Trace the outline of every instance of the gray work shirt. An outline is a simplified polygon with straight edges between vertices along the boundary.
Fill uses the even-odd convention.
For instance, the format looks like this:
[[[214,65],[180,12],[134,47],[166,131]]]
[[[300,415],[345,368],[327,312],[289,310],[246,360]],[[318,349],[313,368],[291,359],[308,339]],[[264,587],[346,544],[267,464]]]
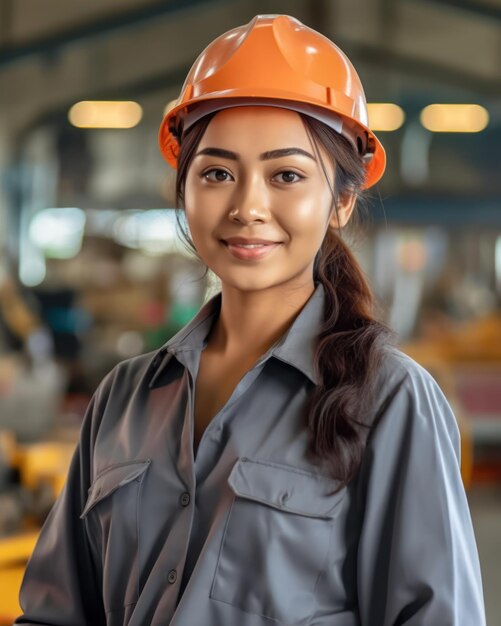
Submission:
[[[243,376],[228,401],[207,427],[195,455],[193,443],[194,386],[201,352],[221,305],[220,293],[205,304],[195,318],[159,350],[120,363],[104,378],[88,407],[66,485],[43,527],[22,584],[21,601],[24,613],[16,624],[140,626],[237,626],[292,625],[303,626],[483,626],[485,622],[478,555],[459,467],[459,434],[455,418],[437,383],[423,368],[395,348],[388,349],[373,410],[375,421],[357,478],[332,496],[338,483],[307,458],[308,437],[303,410],[317,380],[312,363],[315,343],[323,316],[325,292],[320,284],[282,338]]]

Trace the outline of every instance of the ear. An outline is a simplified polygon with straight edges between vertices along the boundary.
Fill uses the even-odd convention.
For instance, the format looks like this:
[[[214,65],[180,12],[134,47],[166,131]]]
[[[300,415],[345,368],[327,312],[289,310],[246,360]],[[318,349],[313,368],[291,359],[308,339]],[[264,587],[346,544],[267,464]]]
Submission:
[[[329,226],[336,229],[344,227],[348,222],[355,207],[357,198],[355,193],[348,192],[340,197],[337,207],[337,212],[334,208],[329,222]],[[339,216],[339,222],[337,221]]]

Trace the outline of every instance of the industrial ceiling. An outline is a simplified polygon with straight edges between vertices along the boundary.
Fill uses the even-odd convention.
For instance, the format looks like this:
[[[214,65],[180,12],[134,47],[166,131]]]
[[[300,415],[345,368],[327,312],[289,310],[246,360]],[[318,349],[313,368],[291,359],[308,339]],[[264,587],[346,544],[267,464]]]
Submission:
[[[406,124],[396,132],[380,134],[388,149],[389,169],[381,185],[390,210],[395,197],[401,205],[409,195],[427,197],[432,203],[445,196],[448,203],[467,204],[472,198],[485,211],[500,210],[501,184],[499,150],[501,138],[501,0],[253,0],[86,0],[0,0],[0,166],[9,160],[30,131],[46,121],[66,115],[70,105],[82,99],[136,99],[144,105],[146,124],[151,123],[151,141],[155,141],[154,130],[166,103],[177,95],[188,68],[202,49],[218,34],[250,20],[257,13],[289,13],[331,38],[347,52],[360,73],[369,102],[396,102],[406,111]],[[421,178],[412,176],[416,156],[413,146],[419,144],[418,116],[423,107],[433,102],[482,104],[489,112],[490,124],[482,133],[433,137],[426,147],[427,175]]]

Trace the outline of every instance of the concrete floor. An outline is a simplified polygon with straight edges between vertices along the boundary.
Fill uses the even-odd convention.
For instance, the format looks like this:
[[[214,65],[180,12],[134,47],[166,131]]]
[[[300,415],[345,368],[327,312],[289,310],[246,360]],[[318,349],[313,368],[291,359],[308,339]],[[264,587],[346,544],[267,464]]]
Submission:
[[[496,487],[474,487],[469,490],[468,498],[476,536],[481,565],[488,626],[501,626],[501,485]]]

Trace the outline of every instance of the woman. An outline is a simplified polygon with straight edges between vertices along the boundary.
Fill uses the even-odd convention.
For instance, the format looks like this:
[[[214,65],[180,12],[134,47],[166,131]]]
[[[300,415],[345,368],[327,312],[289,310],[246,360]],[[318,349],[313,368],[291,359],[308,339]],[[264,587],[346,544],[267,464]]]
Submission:
[[[459,469],[459,437],[455,418],[437,384],[423,368],[392,346],[392,333],[373,317],[371,291],[341,235],[362,192],[384,174],[384,149],[367,126],[365,96],[355,71],[344,54],[328,40],[289,16],[257,16],[247,25],[228,32],[209,45],[192,67],[177,103],[164,118],[160,135],[161,151],[177,170],[177,196],[184,209],[196,252],[221,279],[221,290],[186,327],[159,350],[121,363],[102,381],[88,409],[66,488],[48,518],[26,573],[20,597],[24,612],[17,624],[223,626],[276,624],[321,626],[484,625],[481,580],[473,531]]]

